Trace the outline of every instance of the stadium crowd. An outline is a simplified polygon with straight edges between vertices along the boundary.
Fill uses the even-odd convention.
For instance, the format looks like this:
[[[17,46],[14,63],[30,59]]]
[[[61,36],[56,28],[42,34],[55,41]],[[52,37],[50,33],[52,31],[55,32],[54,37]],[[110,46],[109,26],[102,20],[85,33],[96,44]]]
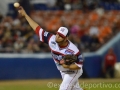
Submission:
[[[55,34],[59,27],[62,26],[66,26],[70,31],[70,37],[69,37],[72,42],[76,44],[79,49],[83,52],[91,52],[96,50],[99,48],[108,41],[114,36],[115,36],[118,31],[119,33],[120,27],[120,11],[114,10],[106,11],[102,8],[96,8],[93,10],[81,10],[79,6],[79,9],[69,10],[64,10],[46,11],[42,10],[40,11],[36,10],[32,10],[30,14],[31,18],[35,20],[43,29],[52,33]],[[0,28],[0,53],[33,53],[50,52],[50,50],[46,44],[39,42],[39,39],[35,33],[31,28],[25,19],[19,15],[18,14],[17,18],[12,18],[12,16],[8,15],[4,16],[0,15],[0,23],[1,21]],[[77,1],[79,0],[75,0]]]

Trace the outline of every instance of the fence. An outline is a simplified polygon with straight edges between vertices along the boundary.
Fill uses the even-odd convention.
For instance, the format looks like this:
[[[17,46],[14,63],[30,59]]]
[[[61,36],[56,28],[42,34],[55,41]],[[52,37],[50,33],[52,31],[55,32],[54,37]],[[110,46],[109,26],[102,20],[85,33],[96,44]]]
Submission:
[[[61,78],[60,74],[56,67],[52,58],[50,54],[42,53],[44,54],[0,54],[0,78],[1,80],[6,79],[33,79],[50,78]],[[101,72],[102,61],[107,51],[110,47],[114,47],[113,48],[117,56],[118,60],[119,63],[120,59],[120,46],[119,48],[120,42],[120,33],[118,33],[115,38],[114,38],[109,42],[101,48],[96,52],[92,53],[86,53],[82,54],[84,55],[85,62],[84,60],[84,65],[83,70],[84,68],[84,73],[86,73],[88,77],[93,78],[99,77]]]

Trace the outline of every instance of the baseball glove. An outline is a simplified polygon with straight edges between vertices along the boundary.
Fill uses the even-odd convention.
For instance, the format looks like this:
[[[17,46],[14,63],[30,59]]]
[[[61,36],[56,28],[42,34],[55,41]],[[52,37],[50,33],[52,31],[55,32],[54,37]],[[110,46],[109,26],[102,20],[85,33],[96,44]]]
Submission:
[[[63,58],[64,61],[66,65],[69,65],[77,61],[77,56],[73,55],[65,55]]]

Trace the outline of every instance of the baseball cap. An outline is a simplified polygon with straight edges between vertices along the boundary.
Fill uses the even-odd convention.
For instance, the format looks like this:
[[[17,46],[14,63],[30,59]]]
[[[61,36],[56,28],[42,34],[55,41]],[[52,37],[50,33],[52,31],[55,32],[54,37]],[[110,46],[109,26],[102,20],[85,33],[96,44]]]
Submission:
[[[62,37],[64,38],[69,35],[69,30],[65,27],[60,27],[57,32],[57,34],[58,34]]]

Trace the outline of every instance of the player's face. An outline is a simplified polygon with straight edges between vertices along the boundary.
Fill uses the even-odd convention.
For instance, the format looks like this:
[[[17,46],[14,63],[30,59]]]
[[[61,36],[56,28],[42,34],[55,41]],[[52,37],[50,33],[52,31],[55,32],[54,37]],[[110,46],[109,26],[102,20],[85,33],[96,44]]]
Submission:
[[[56,34],[56,41],[57,43],[61,43],[65,41],[65,38],[62,37],[58,34]]]

